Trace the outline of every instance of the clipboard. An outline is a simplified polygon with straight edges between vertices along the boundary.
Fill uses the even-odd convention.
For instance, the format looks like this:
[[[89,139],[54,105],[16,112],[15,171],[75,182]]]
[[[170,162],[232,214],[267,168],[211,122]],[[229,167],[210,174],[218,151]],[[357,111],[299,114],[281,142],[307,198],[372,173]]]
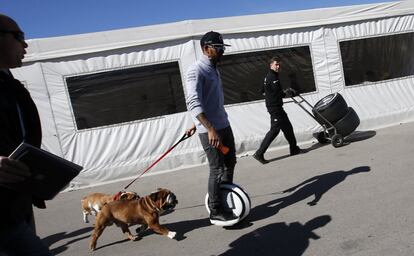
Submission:
[[[23,142],[10,154],[9,158],[21,161],[28,166],[32,174],[29,179],[32,193],[35,197],[45,200],[51,200],[63,189],[69,184],[69,182],[79,174],[83,167],[69,161],[44,150],[35,147],[29,144]]]

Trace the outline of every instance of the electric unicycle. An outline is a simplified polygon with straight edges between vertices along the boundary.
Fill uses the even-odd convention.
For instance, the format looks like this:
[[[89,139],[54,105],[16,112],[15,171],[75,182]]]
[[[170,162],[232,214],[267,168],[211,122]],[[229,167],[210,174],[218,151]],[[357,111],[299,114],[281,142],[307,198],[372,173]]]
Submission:
[[[236,224],[241,221],[248,216],[251,208],[251,203],[250,199],[248,195],[239,185],[235,184],[220,184],[221,195],[221,199],[225,211],[232,211],[234,215],[238,217],[237,219],[226,221],[211,221],[212,224],[219,226],[231,226]],[[208,205],[209,199],[208,192],[205,198],[205,205],[208,212],[211,213]]]

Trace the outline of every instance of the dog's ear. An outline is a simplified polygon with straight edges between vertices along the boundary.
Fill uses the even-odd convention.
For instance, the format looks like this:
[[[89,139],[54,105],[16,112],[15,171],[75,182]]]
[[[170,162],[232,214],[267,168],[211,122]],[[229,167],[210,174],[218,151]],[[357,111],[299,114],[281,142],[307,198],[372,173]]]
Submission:
[[[128,199],[132,199],[130,200],[134,199],[138,199],[141,197],[135,192],[129,192],[127,197],[125,198]]]
[[[158,196],[158,192],[154,192],[150,194],[150,196],[151,200],[155,202],[157,200]]]
[[[113,200],[117,201],[116,200],[122,199],[123,193],[125,192],[122,191],[117,192],[113,197]]]
[[[129,195],[129,193],[123,192],[119,198],[121,200],[128,199]]]

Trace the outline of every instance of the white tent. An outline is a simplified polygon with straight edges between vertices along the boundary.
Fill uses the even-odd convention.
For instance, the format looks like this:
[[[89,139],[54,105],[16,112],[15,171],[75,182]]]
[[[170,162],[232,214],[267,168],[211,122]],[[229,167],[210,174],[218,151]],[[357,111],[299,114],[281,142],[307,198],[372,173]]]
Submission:
[[[23,67],[11,72],[28,87],[39,109],[43,128],[43,148],[85,167],[84,171],[71,183],[70,190],[134,177],[154,161],[179,139],[191,124],[184,102],[186,69],[201,55],[198,39],[206,32],[212,30],[222,33],[225,42],[232,45],[226,51],[221,69],[228,113],[236,139],[236,149],[239,156],[248,154],[255,150],[269,127],[269,119],[263,101],[257,91],[267,70],[266,59],[274,54],[282,57],[288,72],[284,79],[289,86],[297,85],[305,98],[313,104],[326,95],[335,92],[340,92],[350,106],[355,109],[361,120],[358,130],[372,129],[412,121],[414,116],[414,1],[384,3],[268,14],[188,21],[126,29],[59,37],[28,40],[29,47]],[[197,136],[183,142],[150,172],[159,172],[202,164],[206,160]],[[312,133],[322,128],[296,104],[285,104],[299,142],[313,140]],[[282,135],[278,137],[271,146],[287,145]]]

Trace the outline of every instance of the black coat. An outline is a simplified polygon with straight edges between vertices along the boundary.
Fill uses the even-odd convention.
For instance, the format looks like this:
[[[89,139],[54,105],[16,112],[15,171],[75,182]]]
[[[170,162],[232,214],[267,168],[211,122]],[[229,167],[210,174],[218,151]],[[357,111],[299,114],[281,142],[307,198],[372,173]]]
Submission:
[[[284,93],[279,79],[279,75],[276,71],[270,70],[266,76],[264,80],[264,86],[265,100],[267,109],[270,114],[277,112],[278,112],[284,108],[282,108],[283,104],[283,97],[285,97],[285,93]]]
[[[37,109],[29,93],[19,81],[1,71],[0,72],[0,156],[8,156],[23,140],[23,130],[20,119],[17,104],[18,103],[25,128],[26,133],[25,142],[26,142],[36,147],[40,147],[42,134],[40,121]],[[19,222],[30,219],[32,214],[32,203],[41,208],[45,208],[44,201],[32,197],[29,191],[30,185],[30,181],[24,181],[16,187],[13,183],[14,190],[0,186],[0,201],[2,205],[0,212],[0,228],[4,228],[9,227]]]

